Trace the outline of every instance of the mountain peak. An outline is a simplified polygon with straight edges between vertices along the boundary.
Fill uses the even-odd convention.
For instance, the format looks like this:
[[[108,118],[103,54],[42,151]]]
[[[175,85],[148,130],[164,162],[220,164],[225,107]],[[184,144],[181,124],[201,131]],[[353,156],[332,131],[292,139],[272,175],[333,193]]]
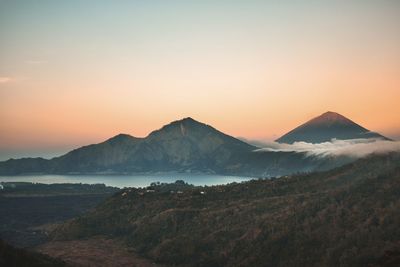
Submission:
[[[157,132],[171,131],[175,129],[182,131],[183,128],[187,129],[192,128],[199,128],[210,127],[208,125],[198,121],[190,117],[185,117],[185,118],[178,120],[173,121],[168,124],[164,125],[163,127],[158,130],[152,132],[150,135]]]
[[[349,139],[380,138],[390,140],[379,134],[372,132],[349,119],[338,113],[330,111],[328,111],[310,120],[289,132],[275,141],[282,143],[291,143],[303,141],[303,142],[316,143],[327,142],[333,139],[340,139],[342,140]]]
[[[186,117],[182,119],[180,120],[182,121],[186,121],[197,122],[199,122],[190,117]]]
[[[112,139],[123,139],[128,138],[132,138],[134,137],[128,134],[122,133],[120,133],[111,138]]]
[[[191,117],[185,117],[185,118],[171,122],[170,124],[182,124],[180,123],[189,124],[194,124],[205,125],[205,124],[200,122],[196,120]]]
[[[147,142],[159,142],[166,146],[173,146],[176,151],[180,153],[184,153],[183,148],[186,147],[198,147],[202,151],[210,151],[224,144],[233,146],[242,150],[250,151],[253,147],[237,139],[227,135],[207,124],[197,121],[190,117],[186,117],[172,122],[155,131],[151,132],[146,139]]]
[[[186,137],[189,135],[198,135],[205,132],[211,130],[209,129],[215,130],[210,126],[201,122],[197,121],[190,117],[185,117],[185,118],[178,120],[173,121],[165,125],[161,128],[150,133],[148,137],[156,137],[154,136],[165,138],[171,138]]]
[[[319,116],[312,119],[305,124],[318,124],[322,123],[327,124],[337,123],[352,124],[357,124],[352,121],[344,116],[338,113],[330,111],[327,111]]]
[[[137,138],[128,134],[120,133],[110,138],[105,141],[107,143],[113,144],[123,142],[135,140],[137,140],[140,138]]]
[[[328,119],[347,119],[347,118],[340,114],[336,112],[328,111],[319,116],[320,117],[322,117]]]

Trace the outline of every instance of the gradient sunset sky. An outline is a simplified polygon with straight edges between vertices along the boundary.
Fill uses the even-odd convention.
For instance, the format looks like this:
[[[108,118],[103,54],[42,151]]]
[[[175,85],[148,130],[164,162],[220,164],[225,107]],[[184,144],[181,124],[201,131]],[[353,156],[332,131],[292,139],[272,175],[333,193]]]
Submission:
[[[400,1],[189,1],[102,1],[44,0],[38,1],[0,0],[0,161],[12,157],[58,155],[85,144],[96,143],[122,132],[141,137],[169,122],[189,116],[206,123],[230,135],[252,139],[272,140],[311,118],[329,110],[338,112],[369,129],[395,139],[400,139]]]

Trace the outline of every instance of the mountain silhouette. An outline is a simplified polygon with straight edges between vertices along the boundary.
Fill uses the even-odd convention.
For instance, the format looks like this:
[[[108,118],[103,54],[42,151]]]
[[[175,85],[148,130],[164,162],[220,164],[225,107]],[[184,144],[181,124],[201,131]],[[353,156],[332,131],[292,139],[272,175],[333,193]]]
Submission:
[[[276,142],[283,143],[292,143],[301,141],[311,143],[320,143],[330,141],[333,139],[339,139],[343,140],[350,139],[378,138],[387,140],[391,140],[377,133],[371,131],[361,126],[347,118],[337,113],[329,111],[317,117],[312,119],[289,132],[276,140]]]
[[[119,174],[142,173],[169,172],[202,173],[265,177],[286,175],[296,172],[308,172],[316,170],[332,168],[350,161],[348,159],[332,160],[328,158],[320,158],[303,153],[287,152],[275,152],[257,151],[258,147],[254,146],[221,132],[209,125],[197,121],[191,118],[185,118],[170,123],[142,138],[138,138],[125,134],[119,134],[101,143],[80,147],[61,156],[50,159],[36,158],[11,159],[0,163],[0,175],[33,174]]]

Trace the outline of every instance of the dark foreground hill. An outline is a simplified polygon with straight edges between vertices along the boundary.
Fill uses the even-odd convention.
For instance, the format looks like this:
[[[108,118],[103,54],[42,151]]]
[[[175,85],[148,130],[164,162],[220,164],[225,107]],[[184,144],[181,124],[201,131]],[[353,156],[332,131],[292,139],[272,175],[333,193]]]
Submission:
[[[179,172],[195,172],[253,176],[271,176],[283,175],[298,172],[306,172],[320,169],[322,165],[326,169],[343,164],[340,160],[335,161],[323,159],[317,157],[307,156],[303,153],[283,152],[254,152],[257,148],[231,136],[225,134],[208,125],[201,123],[190,118],[186,118],[171,123],[151,133],[146,138],[137,138],[123,133],[101,143],[85,146],[74,150],[62,156],[48,160],[40,158],[11,159],[0,163],[0,175],[33,174],[56,174],[99,173],[103,174],[114,173]]]
[[[342,167],[326,172],[286,177],[269,180],[255,180],[245,183],[222,186],[186,188],[179,191],[172,190],[162,190],[164,185],[156,186],[146,189],[125,189],[119,192],[88,214],[68,222],[57,228],[52,234],[54,240],[88,240],[101,236],[122,241],[142,256],[160,263],[173,266],[369,266],[400,266],[400,154],[372,156]]]
[[[335,112],[327,112],[317,117],[312,119],[289,132],[275,141],[282,143],[291,143],[303,141],[303,142],[314,143],[328,142],[334,139],[339,139],[343,140],[350,139],[359,139],[378,138],[388,140],[389,139],[377,133],[371,131],[361,126],[347,118]]]
[[[60,260],[51,258],[50,257],[36,252],[28,251],[23,249],[15,248],[6,243],[0,239],[0,266],[9,267],[50,267],[67,266],[64,262]]]

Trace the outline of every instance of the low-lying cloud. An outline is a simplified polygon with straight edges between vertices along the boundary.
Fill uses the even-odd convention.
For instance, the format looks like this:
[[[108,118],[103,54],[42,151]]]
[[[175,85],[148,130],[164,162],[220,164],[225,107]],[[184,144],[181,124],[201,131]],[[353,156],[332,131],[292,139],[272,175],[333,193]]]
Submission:
[[[296,142],[292,144],[284,144],[275,142],[265,143],[263,148],[255,150],[259,152],[265,151],[274,152],[294,152],[305,153],[309,156],[319,156],[323,157],[330,156],[347,156],[359,158],[372,154],[382,154],[390,152],[400,152],[400,141],[391,141],[380,139],[362,139],[340,140],[331,140],[333,141],[315,144],[304,142]]]

